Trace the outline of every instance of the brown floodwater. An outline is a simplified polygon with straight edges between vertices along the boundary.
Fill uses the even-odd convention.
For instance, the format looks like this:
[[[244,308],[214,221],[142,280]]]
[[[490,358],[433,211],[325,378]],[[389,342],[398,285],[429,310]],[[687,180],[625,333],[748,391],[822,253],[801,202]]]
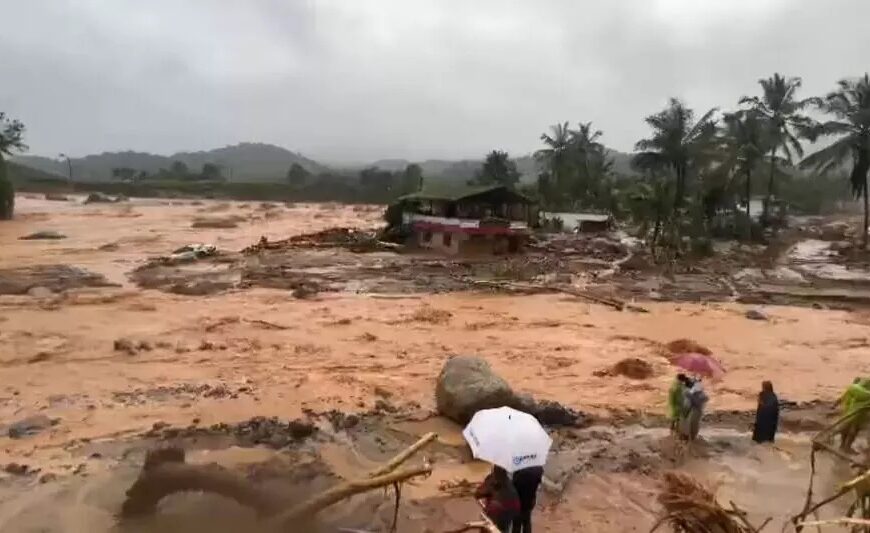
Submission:
[[[434,380],[447,357],[457,353],[483,356],[518,390],[594,413],[620,407],[660,415],[673,371],[660,353],[660,344],[686,336],[712,349],[728,370],[723,380],[709,386],[712,410],[752,410],[761,380],[772,380],[782,400],[834,400],[853,376],[870,373],[870,317],[863,313],[791,307],[768,307],[769,322],[747,320],[739,304],[644,303],[650,314],[625,313],[558,295],[506,295],[467,292],[380,297],[349,292],[322,294],[310,300],[295,300],[286,290],[235,290],[207,296],[184,296],[137,288],[126,275],[148,259],[191,243],[209,243],[235,252],[265,236],[272,240],[335,226],[375,226],[382,215],[376,206],[295,205],[176,200],[136,200],[124,204],[86,204],[19,197],[15,221],[0,223],[0,268],[63,263],[101,273],[121,287],[79,290],[64,298],[0,295],[0,421],[6,423],[40,413],[59,421],[36,436],[15,440],[0,436],[0,463],[21,462],[61,475],[62,483],[37,484],[25,495],[5,493],[0,500],[0,531],[15,531],[15,518],[43,507],[64,524],[64,531],[98,531],[110,528],[115,492],[135,476],[87,460],[92,473],[86,480],[69,474],[82,461],[73,455],[71,443],[132,438],[159,422],[186,427],[195,418],[203,425],[243,420],[257,415],[295,418],[305,409],[356,412],[370,409],[378,398],[375,388],[390,391],[394,404],[419,404],[421,412],[434,408]],[[542,512],[546,531],[624,531],[650,526],[654,513],[654,480],[634,473],[592,472],[574,479]],[[722,492],[749,506],[759,504],[747,491],[758,490],[790,509],[804,488],[806,443],[799,435],[776,449],[743,446],[686,464],[689,469],[722,481]],[[645,358],[654,368],[653,378],[641,380],[593,375],[626,357]],[[242,216],[237,229],[191,229],[196,216]],[[358,466],[340,448],[323,450],[339,470]],[[25,241],[18,238],[38,230],[59,231],[68,238],[54,241]],[[480,474],[464,465],[446,466],[433,480]],[[152,347],[132,354],[114,350],[114,341],[123,337]],[[420,486],[415,498],[432,498],[431,486]],[[466,514],[467,506],[450,506],[445,513]],[[202,393],[216,388],[229,394]],[[722,439],[746,440],[744,435]]]

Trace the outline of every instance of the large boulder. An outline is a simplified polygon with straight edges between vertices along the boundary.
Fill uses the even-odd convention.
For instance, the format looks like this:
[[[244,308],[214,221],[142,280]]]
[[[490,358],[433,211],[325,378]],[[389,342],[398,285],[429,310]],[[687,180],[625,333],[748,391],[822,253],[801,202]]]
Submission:
[[[520,402],[508,383],[494,372],[486,360],[470,356],[454,356],[445,363],[438,378],[436,389],[436,401],[438,413],[460,424],[466,424],[478,410],[507,406],[518,407]]]

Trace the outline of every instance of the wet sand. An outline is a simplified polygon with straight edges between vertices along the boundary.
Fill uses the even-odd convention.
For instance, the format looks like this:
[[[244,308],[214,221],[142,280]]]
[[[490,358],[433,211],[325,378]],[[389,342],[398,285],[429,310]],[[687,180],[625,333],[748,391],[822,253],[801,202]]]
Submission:
[[[256,204],[145,200],[119,204],[80,204],[18,198],[16,220],[0,224],[0,268],[63,263],[102,273],[121,287],[77,290],[65,297],[0,296],[0,419],[5,424],[37,413],[60,419],[57,425],[33,437],[17,440],[1,437],[0,464],[25,461],[61,473],[74,462],[67,449],[72,441],[129,438],[160,422],[183,427],[198,418],[201,424],[239,421],[256,415],[295,418],[305,409],[356,412],[370,409],[386,390],[394,403],[424,412],[434,409],[434,381],[444,361],[452,354],[483,355],[516,389],[593,413],[619,408],[660,415],[673,371],[660,353],[660,344],[688,336],[713,350],[729,371],[723,380],[710,386],[711,410],[752,410],[761,380],[772,379],[781,399],[794,401],[833,400],[855,375],[870,374],[870,321],[865,314],[791,307],[767,307],[770,322],[746,320],[745,305],[644,303],[650,314],[621,312],[558,295],[521,296],[468,293],[382,297],[352,293],[322,294],[311,300],[298,300],[281,290],[251,289],[206,296],[182,296],[135,288],[126,278],[128,272],[154,255],[165,255],[188,243],[210,243],[235,252],[265,236],[272,240],[335,226],[374,226],[380,218],[379,209],[316,205],[266,208]],[[639,357],[652,363],[656,375],[646,381],[592,375],[626,357]],[[235,214],[246,217],[235,229],[192,229],[193,217]],[[21,236],[39,230],[57,230],[69,238],[55,241],[20,241]],[[147,343],[152,349],[129,354],[113,349],[119,337]],[[583,484],[569,489],[562,498],[582,500]],[[548,531],[569,531],[554,515]],[[603,519],[600,531],[622,531]],[[106,251],[98,248],[113,242],[118,248]]]

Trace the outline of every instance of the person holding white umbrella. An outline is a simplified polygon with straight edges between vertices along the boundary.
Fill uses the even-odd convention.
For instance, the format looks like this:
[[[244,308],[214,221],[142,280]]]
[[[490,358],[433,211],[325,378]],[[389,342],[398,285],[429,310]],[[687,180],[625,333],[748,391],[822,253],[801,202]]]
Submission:
[[[542,471],[534,467],[544,467],[552,440],[536,418],[529,414],[507,407],[478,411],[463,431],[464,436],[470,447],[475,458],[487,461],[494,465],[493,472],[486,479],[499,488],[508,475],[521,470],[534,476]],[[519,527],[530,532],[530,522],[531,506],[534,506],[534,493],[537,489],[536,482],[529,499],[530,484],[523,482],[527,513],[523,513],[522,522],[529,525]],[[516,494],[516,487],[511,491]],[[486,480],[482,489],[487,486]],[[505,489],[504,495],[510,492]],[[500,528],[504,525],[496,523]]]
[[[501,466],[493,465],[492,471],[486,477],[483,482],[475,491],[475,498],[480,500],[485,514],[502,533],[509,533],[513,521],[518,518],[521,510],[519,497],[507,472]]]

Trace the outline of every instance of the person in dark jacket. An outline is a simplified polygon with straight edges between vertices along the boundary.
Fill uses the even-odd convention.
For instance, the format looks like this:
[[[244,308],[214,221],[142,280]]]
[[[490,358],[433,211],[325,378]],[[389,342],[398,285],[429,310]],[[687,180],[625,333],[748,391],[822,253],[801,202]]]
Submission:
[[[536,497],[537,491],[541,483],[544,471],[543,467],[535,466],[522,469],[513,473],[513,483],[519,498],[520,508],[519,515],[513,522],[512,533],[531,533],[531,518],[532,512],[536,504]]]
[[[475,497],[482,501],[484,512],[502,533],[509,533],[512,523],[520,513],[520,501],[516,490],[506,470],[498,466],[494,465],[491,472],[486,477],[483,482],[475,491]]]
[[[758,396],[758,401],[755,422],[752,439],[757,443],[770,442],[774,442],[778,425],[779,413],[779,403],[777,395],[774,392],[772,383],[769,381],[762,381],[762,389]]]

